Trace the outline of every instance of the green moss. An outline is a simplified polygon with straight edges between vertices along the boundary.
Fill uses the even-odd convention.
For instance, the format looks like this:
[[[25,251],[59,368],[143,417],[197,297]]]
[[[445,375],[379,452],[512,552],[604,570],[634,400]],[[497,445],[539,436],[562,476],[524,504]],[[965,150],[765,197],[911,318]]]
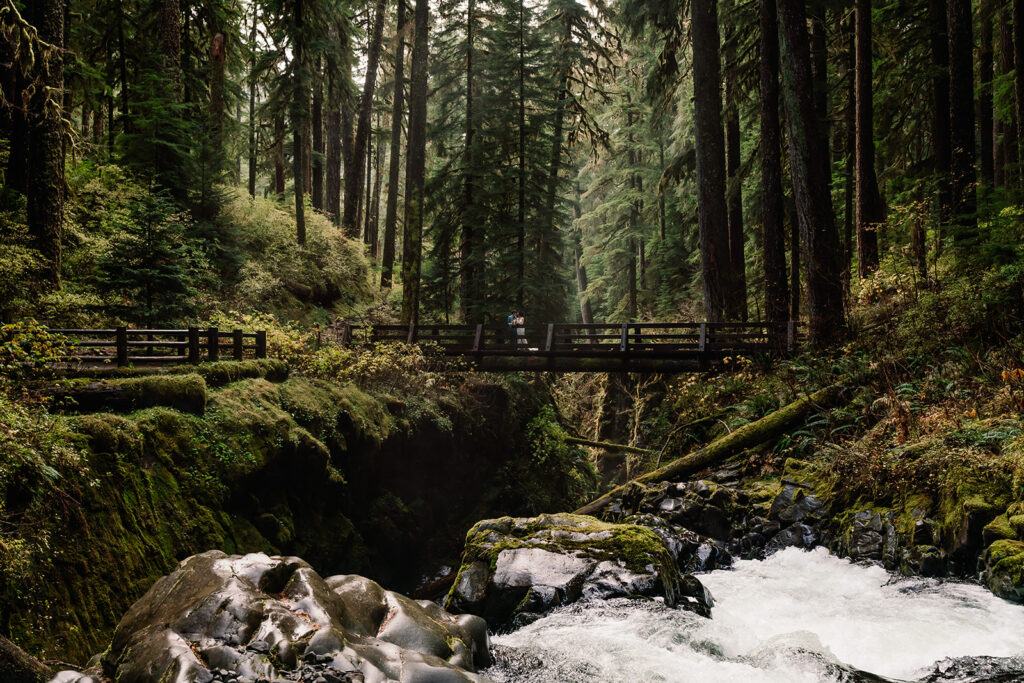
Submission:
[[[987,538],[1000,539],[1013,539],[1016,535],[1015,531],[1006,515],[1000,515],[994,519],[984,527],[984,532]]]
[[[996,572],[1004,574],[1015,586],[1024,586],[1024,542],[1013,540],[1000,540],[991,544],[988,550],[989,566]]]
[[[502,518],[480,522],[467,533],[463,562],[453,588],[459,584],[459,578],[474,562],[483,561],[488,564],[491,574],[495,571],[498,557],[502,551],[523,547],[538,548],[562,554],[578,554],[602,561],[619,561],[632,571],[642,572],[652,565],[658,569],[663,581],[667,599],[672,603],[678,597],[679,587],[676,582],[678,576],[673,558],[658,536],[651,530],[637,525],[608,523],[586,515],[558,514],[525,519]],[[496,525],[510,530],[506,535],[493,530]]]

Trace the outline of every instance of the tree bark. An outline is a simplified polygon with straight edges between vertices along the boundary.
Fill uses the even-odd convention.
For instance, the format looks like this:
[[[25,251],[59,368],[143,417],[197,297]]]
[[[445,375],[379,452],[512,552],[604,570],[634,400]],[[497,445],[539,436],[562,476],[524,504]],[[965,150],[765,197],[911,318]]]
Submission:
[[[1016,145],[1013,150],[1016,169],[1016,178],[1018,182],[1024,182],[1024,171],[1021,167],[1024,163],[1024,152],[1021,147],[1024,143],[1024,0],[1012,0],[1012,36],[1014,72],[1015,113],[1016,117],[1015,138]]]
[[[395,55],[394,76],[395,83],[392,106],[391,135],[387,197],[385,213],[384,238],[381,262],[381,288],[390,288],[392,283],[392,273],[394,266],[395,247],[397,227],[398,188],[399,182],[402,127],[404,112],[404,41],[406,0],[398,0],[396,27],[397,42]]]
[[[721,88],[721,71],[717,14],[717,3],[713,0],[691,0],[691,27],[693,47],[694,107],[696,154],[697,209],[706,317],[708,321],[719,321],[725,319],[727,298],[731,286],[728,217],[725,195],[725,159]]]
[[[956,225],[952,240],[962,256],[967,256],[966,249],[975,243],[977,235],[975,186],[976,178],[975,157],[973,39],[973,20],[970,0],[950,0],[948,4],[950,48],[950,138],[952,150],[951,163],[951,192],[953,217]]]
[[[343,228],[348,236],[359,237],[359,202],[365,180],[364,165],[371,128],[371,117],[383,30],[384,17],[387,5],[385,0],[376,0],[372,27],[368,45],[367,58],[367,68],[358,113],[358,117],[350,164],[346,163],[344,180],[345,196],[343,210]]]
[[[257,172],[256,120],[256,48],[257,30],[259,15],[259,3],[253,3],[253,15],[249,38],[249,48],[252,52],[249,68],[248,84],[249,88],[248,129],[248,190],[251,197],[255,197]]]
[[[993,101],[993,77],[994,65],[993,42],[993,6],[991,0],[982,0],[980,7],[980,43],[978,67],[979,71],[978,106],[978,128],[979,136],[981,181],[986,191],[994,185],[994,159],[995,153],[993,139],[994,122]]]
[[[274,117],[274,154],[275,182],[274,186],[275,192],[279,197],[283,196],[285,191],[285,167],[284,140],[286,133],[284,116],[280,115]]]
[[[405,227],[403,245],[403,299],[401,315],[401,324],[418,323],[419,308],[420,274],[422,253],[423,204],[425,160],[428,42],[429,0],[417,0],[414,15],[415,35],[412,56],[406,179]]]
[[[838,341],[845,332],[844,303],[838,234],[835,225],[828,180],[821,172],[829,162],[820,157],[826,152],[815,100],[806,22],[807,16],[803,0],[779,0],[781,26],[786,43],[783,77],[789,137],[790,165],[806,271],[809,343],[816,348]]]
[[[855,11],[855,90],[856,142],[855,153],[856,175],[856,226],[858,261],[858,273],[861,278],[869,277],[878,267],[879,257],[877,230],[885,219],[884,210],[877,184],[874,161],[875,152],[873,123],[872,6],[871,0],[856,0]]]
[[[463,320],[468,323],[483,322],[482,300],[483,296],[479,274],[482,266],[480,250],[482,234],[478,234],[477,225],[478,217],[475,205],[475,183],[476,165],[474,143],[476,128],[474,102],[474,75],[476,4],[475,0],[468,0],[466,20],[466,87],[465,110],[465,135],[463,157],[463,204],[461,220],[461,231],[460,298]]]
[[[342,131],[342,103],[344,91],[344,78],[341,71],[341,67],[336,58],[329,56],[326,64],[328,94],[325,139],[325,211],[335,225],[341,225],[341,170],[343,154]]]
[[[59,49],[52,52],[46,60],[40,58],[36,68],[42,72],[28,104],[28,135],[27,228],[44,261],[40,278],[52,287],[59,288],[61,275],[64,195],[64,162],[61,126],[62,109],[60,96],[64,81],[63,52]],[[39,33],[39,38],[59,48],[63,47],[64,25],[64,4],[62,0],[37,0],[33,13],[33,22]]]
[[[735,320],[747,321],[747,302],[744,243],[742,186],[739,175],[741,164],[741,150],[740,125],[737,101],[738,97],[734,73],[736,67],[733,31],[731,27],[726,30],[725,75],[725,133],[726,155],[727,197],[731,287],[727,297],[727,318]],[[725,7],[731,8],[731,1]]]
[[[946,0],[929,0],[928,9],[928,20],[931,27],[930,36],[933,76],[932,82],[933,100],[933,113],[932,132],[935,174],[938,188],[939,218],[940,226],[945,226],[949,221],[952,201],[950,193],[950,161],[951,157],[950,136],[950,98],[949,47],[947,29],[947,13]]]
[[[311,161],[312,185],[312,205],[314,209],[324,211],[324,153],[325,155],[323,108],[323,72],[321,68],[321,60],[318,56],[313,89],[312,112],[312,147],[313,155]]]
[[[1013,107],[1010,112],[1000,117],[998,142],[999,150],[997,157],[996,182],[1001,186],[1010,187],[1014,185],[1018,166],[1018,157],[1017,132]],[[1012,23],[1012,3],[1007,3],[1000,12],[999,33],[999,71],[1001,77],[1009,77],[1014,69],[1014,53]]]
[[[304,20],[305,0],[294,0],[294,6],[293,64],[294,89],[291,105],[291,123],[293,135],[293,180],[294,190],[297,244],[305,247],[306,239],[306,232],[304,208],[305,144],[304,136],[308,111],[309,88],[306,78]]]
[[[814,98],[823,147],[821,157],[823,164],[821,171],[824,178],[828,179],[830,187],[832,174],[831,168],[829,102],[827,30],[825,22],[826,12],[825,2],[821,0],[811,0],[807,6],[810,17],[810,34],[811,66],[813,74]]]
[[[789,318],[789,301],[786,278],[784,219],[781,159],[781,134],[779,110],[779,48],[776,0],[759,0],[761,43],[760,74],[760,134],[762,210],[762,245],[765,277],[764,288],[766,322],[775,324],[787,322]]]
[[[516,264],[517,275],[516,286],[516,305],[521,311],[525,304],[525,269],[526,197],[525,189],[526,177],[526,127],[525,104],[525,0],[518,0],[519,14],[518,36],[519,56],[517,68],[518,78],[518,172]]]

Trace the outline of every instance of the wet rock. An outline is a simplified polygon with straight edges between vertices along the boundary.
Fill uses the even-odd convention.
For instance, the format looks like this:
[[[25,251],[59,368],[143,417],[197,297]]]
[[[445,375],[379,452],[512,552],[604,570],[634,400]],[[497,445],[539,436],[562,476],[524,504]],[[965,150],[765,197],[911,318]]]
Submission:
[[[478,524],[468,532],[463,564],[445,604],[450,611],[481,615],[494,625],[522,624],[555,607],[583,599],[605,599],[621,596],[663,597],[667,604],[683,606],[703,614],[710,612],[709,596],[697,580],[686,581],[679,571],[676,559],[685,553],[685,546],[697,537],[683,539],[673,535],[671,526],[663,521],[655,522],[656,531],[634,524],[609,524],[590,517],[566,514],[514,519],[487,520]],[[674,539],[676,555],[669,548],[670,542]]]
[[[476,616],[452,616],[433,603],[419,603],[359,576],[320,577],[309,565],[296,557],[269,557],[263,554],[229,556],[217,550],[185,559],[173,573],[161,579],[124,615],[102,660],[104,674],[117,683],[147,683],[158,680],[173,683],[252,683],[283,680],[340,683],[392,680],[483,681],[474,671],[489,663],[486,624]]]
[[[981,579],[995,594],[1005,599],[1024,603],[1024,542],[1004,539],[992,543],[985,551],[980,560],[982,566]]]

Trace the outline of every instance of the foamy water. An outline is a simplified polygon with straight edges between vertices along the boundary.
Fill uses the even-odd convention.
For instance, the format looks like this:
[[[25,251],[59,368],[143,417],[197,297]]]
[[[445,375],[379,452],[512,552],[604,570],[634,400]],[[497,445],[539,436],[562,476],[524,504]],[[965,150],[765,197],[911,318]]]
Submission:
[[[800,682],[872,680],[861,671],[895,680],[918,680],[932,672],[938,660],[971,656],[1024,657],[1024,606],[1007,603],[980,586],[923,579],[895,579],[881,568],[860,566],[832,556],[824,548],[809,552],[789,548],[763,561],[738,561],[733,570],[721,570],[699,576],[716,598],[711,621],[658,604],[624,599],[565,607],[520,630],[493,639],[503,662],[484,673],[499,681],[615,681]],[[1023,659],[1008,664],[1024,680]]]

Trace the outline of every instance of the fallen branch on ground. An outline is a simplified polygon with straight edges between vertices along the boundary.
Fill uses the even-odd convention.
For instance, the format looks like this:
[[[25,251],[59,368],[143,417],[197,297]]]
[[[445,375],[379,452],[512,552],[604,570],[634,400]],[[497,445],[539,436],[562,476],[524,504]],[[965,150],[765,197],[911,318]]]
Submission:
[[[842,385],[833,385],[796,400],[760,419],[745,425],[688,455],[682,457],[616,488],[577,510],[576,514],[596,515],[608,504],[615,495],[633,483],[646,483],[680,478],[711,466],[735,454],[781,435],[804,420],[808,414],[831,407],[843,395]]]

